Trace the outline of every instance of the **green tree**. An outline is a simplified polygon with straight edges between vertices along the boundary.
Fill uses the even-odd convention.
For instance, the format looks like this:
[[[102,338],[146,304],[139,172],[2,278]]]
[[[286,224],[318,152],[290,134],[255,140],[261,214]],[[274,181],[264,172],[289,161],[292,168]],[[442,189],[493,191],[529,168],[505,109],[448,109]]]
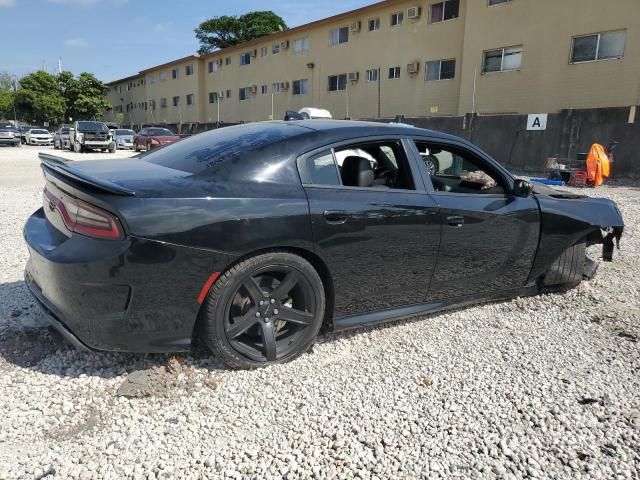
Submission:
[[[15,93],[11,91],[4,89],[0,88],[0,119],[14,119],[14,113],[13,109],[14,105],[14,97]]]
[[[66,110],[65,117],[70,117],[76,119],[91,119],[98,118],[107,110],[112,106],[105,100],[106,86],[92,74],[85,72],[81,73],[76,79],[71,72],[62,72],[58,77],[59,87],[66,102]]]
[[[66,104],[59,88],[57,76],[48,73],[44,71],[37,71],[21,78],[19,82],[19,86],[15,94],[15,106],[19,113],[20,117],[29,121],[34,120],[41,123],[47,121],[54,124],[61,121],[65,112]]]
[[[240,16],[226,16],[214,17],[201,23],[195,30],[196,37],[200,43],[198,53],[205,54],[220,49],[226,48],[247,41],[287,29],[287,25],[281,17],[271,11],[253,11]]]

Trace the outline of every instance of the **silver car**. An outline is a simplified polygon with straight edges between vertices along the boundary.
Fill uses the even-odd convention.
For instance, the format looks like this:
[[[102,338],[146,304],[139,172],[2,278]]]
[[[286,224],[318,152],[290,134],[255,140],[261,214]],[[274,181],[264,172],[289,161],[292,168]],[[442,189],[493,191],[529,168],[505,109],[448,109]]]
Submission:
[[[111,132],[113,132],[115,144],[117,149],[133,149],[133,138],[135,134],[134,130],[126,129],[116,129]]]

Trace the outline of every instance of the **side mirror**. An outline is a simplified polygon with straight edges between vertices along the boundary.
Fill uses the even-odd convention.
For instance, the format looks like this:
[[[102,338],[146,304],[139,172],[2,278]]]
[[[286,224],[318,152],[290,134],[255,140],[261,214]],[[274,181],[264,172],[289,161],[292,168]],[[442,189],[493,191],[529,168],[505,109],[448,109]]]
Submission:
[[[529,182],[525,180],[521,179],[516,179],[514,183],[513,192],[514,195],[520,197],[528,197],[532,193],[533,189],[533,185]]]

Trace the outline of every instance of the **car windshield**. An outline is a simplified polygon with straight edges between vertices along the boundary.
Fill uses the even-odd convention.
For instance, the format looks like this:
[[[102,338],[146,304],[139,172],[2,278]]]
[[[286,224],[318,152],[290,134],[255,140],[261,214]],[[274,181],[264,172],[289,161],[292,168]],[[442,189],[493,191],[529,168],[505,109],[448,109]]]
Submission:
[[[31,133],[34,134],[49,134],[49,132],[45,130],[42,130],[39,129],[35,130],[31,130]]]
[[[219,166],[229,161],[236,161],[242,158],[247,158],[257,153],[263,153],[267,147],[298,135],[302,132],[299,127],[277,124],[254,123],[254,124],[221,128],[190,137],[162,148],[150,151],[142,155],[145,160],[158,165],[195,174],[202,172],[210,168]]]
[[[135,134],[133,130],[123,129],[118,129],[114,132],[118,135],[122,136],[133,135]]]
[[[108,130],[107,126],[101,122],[83,121],[79,121],[78,124],[78,132],[97,132],[106,133]]]
[[[167,129],[148,129],[146,133],[150,136],[175,136],[175,134],[169,130]]]

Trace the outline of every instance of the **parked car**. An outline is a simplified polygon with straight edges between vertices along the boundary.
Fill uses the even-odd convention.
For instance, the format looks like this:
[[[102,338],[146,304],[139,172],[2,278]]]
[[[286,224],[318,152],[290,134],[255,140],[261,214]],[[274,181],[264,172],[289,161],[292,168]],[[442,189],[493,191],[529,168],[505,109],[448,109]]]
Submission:
[[[27,144],[27,132],[31,129],[36,127],[27,126],[23,125],[19,125],[16,129],[19,133],[22,144]]]
[[[49,131],[42,129],[32,128],[27,131],[25,135],[25,140],[28,145],[53,145],[53,137]]]
[[[155,127],[145,127],[140,130],[133,140],[135,151],[146,150],[148,151],[155,148],[180,140],[180,137],[168,129]]]
[[[63,126],[56,131],[53,137],[53,143],[54,149],[64,149],[66,148],[71,149],[70,144],[70,132],[72,128],[67,126]]]
[[[69,132],[69,136],[70,148],[74,151],[78,153],[88,150],[97,150],[115,152],[116,147],[111,132],[105,123],[96,121],[76,121],[73,128]]]
[[[323,324],[335,331],[477,303],[572,287],[595,275],[597,263],[586,255],[586,246],[603,243],[603,258],[610,261],[625,224],[614,201],[547,189],[515,177],[480,149],[460,138],[421,129],[364,122],[307,120],[303,121],[253,123],[209,131],[131,159],[65,163],[42,157],[45,177],[44,205],[27,220],[24,232],[30,255],[25,275],[27,285],[56,328],[77,347],[102,351],[154,352],[187,350],[196,335],[232,367],[252,368],[292,360],[309,349]],[[431,176],[418,152],[435,145],[455,155],[455,173]],[[378,164],[356,154],[348,155],[339,168],[334,153],[366,151]],[[494,186],[474,179],[489,176]]]
[[[14,128],[12,124],[8,123],[0,123],[0,145],[8,145],[16,147],[20,147],[21,143],[19,132]]]
[[[126,129],[116,129],[112,131],[114,137],[114,141],[117,149],[133,149],[133,142],[135,134],[134,130]]]

